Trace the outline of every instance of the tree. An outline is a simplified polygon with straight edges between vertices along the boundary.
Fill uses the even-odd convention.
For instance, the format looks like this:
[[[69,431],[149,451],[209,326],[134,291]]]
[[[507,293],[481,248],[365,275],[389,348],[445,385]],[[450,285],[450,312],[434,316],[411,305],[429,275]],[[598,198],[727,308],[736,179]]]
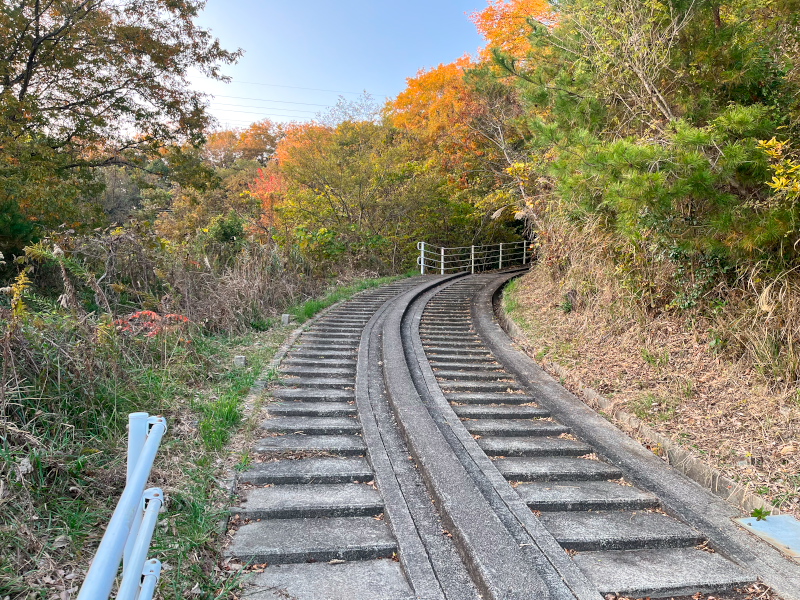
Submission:
[[[310,258],[313,265],[343,264],[355,269],[394,270],[407,265],[417,240],[430,236],[443,242],[449,239],[462,240],[481,224],[468,204],[447,197],[443,190],[445,179],[435,164],[427,160],[422,147],[413,137],[387,123],[368,121],[345,121],[332,128],[317,124],[298,124],[290,126],[276,153],[279,176],[272,180],[268,172],[251,189],[265,200],[278,199],[276,239],[286,248],[293,247]]]
[[[488,6],[481,11],[474,12],[470,16],[478,31],[483,35],[487,42],[487,46],[483,51],[484,58],[490,58],[493,51],[499,51],[513,58],[520,59],[526,58],[531,48],[528,40],[532,29],[530,23],[531,18],[543,23],[551,24],[556,22],[557,17],[550,4],[545,0],[489,0]]]
[[[199,142],[208,123],[203,96],[189,88],[188,75],[190,67],[221,80],[220,65],[235,61],[240,52],[226,52],[215,38],[192,22],[204,5],[200,0],[18,0],[0,5],[0,176],[7,183],[0,194],[0,202],[15,205],[28,220],[51,227],[66,221],[86,222],[94,207],[81,206],[81,199],[96,197],[98,190],[91,171],[94,167],[137,162],[134,150],[149,151],[170,142]]]
[[[267,119],[251,124],[252,125],[244,129],[223,130],[210,133],[203,148],[203,156],[213,167],[230,167],[238,160],[256,161],[263,166],[267,163],[274,154],[278,142],[283,134],[282,126]]]
[[[455,62],[419,72],[416,77],[407,79],[407,88],[387,105],[387,113],[395,125],[414,133],[426,142],[429,155],[438,159],[454,185],[469,192],[475,205],[490,215],[519,198],[524,202],[527,195],[527,179],[518,165],[525,162],[524,141],[527,135],[517,88],[496,77],[484,63],[477,64],[465,56]]]
[[[209,120],[203,111],[204,97],[189,87],[187,76],[191,67],[213,78],[223,79],[218,66],[233,62],[240,53],[225,51],[207,31],[196,26],[193,21],[205,3],[199,0],[18,0],[0,7],[0,96],[3,100],[3,123],[13,137],[43,136],[51,147],[84,151],[77,159],[82,163],[95,164],[113,160],[115,152],[154,140],[199,139]]]

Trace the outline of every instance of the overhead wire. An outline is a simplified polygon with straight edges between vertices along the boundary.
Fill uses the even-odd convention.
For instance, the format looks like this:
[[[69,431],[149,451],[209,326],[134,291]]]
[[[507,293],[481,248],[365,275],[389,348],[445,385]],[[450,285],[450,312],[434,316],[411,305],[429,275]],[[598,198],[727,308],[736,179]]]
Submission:
[[[288,101],[277,100],[257,98],[245,97],[241,97],[231,96],[219,94],[210,94],[215,97],[232,99],[245,100],[251,100],[265,102],[269,102],[291,104],[298,104],[312,106],[329,107],[331,104],[322,104],[302,102]]]
[[[275,87],[313,91],[318,91],[335,93],[359,95],[367,91],[366,90],[359,92],[313,88],[294,86],[275,84],[262,83],[242,81],[240,80],[235,80],[230,83],[238,83],[250,85],[256,85],[270,87]]]

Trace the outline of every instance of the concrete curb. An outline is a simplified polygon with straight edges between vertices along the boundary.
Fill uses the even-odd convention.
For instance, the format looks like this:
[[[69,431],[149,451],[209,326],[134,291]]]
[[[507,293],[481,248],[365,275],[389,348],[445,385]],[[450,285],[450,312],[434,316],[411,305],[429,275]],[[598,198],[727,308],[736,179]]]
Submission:
[[[748,514],[757,508],[769,509],[772,515],[779,515],[781,512],[759,496],[751,492],[743,485],[729,478],[712,466],[698,458],[679,444],[649,426],[636,416],[618,407],[615,402],[603,396],[593,389],[578,381],[576,386],[587,405],[608,415],[625,430],[641,438],[655,454],[666,458],[666,462],[719,497],[740,508]],[[522,347],[529,346],[527,336],[505,311],[503,306],[495,306],[495,313],[499,323],[510,338]],[[562,378],[566,378],[571,375],[569,370],[552,361],[538,361],[544,369]]]
[[[418,596],[427,600],[444,600],[445,596],[401,488],[385,437],[389,432],[382,432],[382,424],[372,405],[372,396],[381,392],[373,388],[382,383],[380,353],[380,328],[397,297],[401,297],[407,292],[402,292],[388,300],[375,312],[364,328],[361,335],[356,370],[355,389],[356,403],[362,428],[362,436],[367,447],[367,458],[373,469],[377,483],[384,501],[384,513],[397,541],[400,562],[410,586]],[[436,285],[439,281],[433,280],[410,288],[415,289],[427,285]]]

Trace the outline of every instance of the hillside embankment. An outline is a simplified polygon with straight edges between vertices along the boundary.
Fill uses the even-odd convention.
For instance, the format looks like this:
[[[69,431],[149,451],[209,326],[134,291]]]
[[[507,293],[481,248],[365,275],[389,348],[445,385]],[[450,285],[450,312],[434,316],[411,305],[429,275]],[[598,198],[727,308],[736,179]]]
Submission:
[[[719,338],[707,320],[696,315],[665,312],[653,317],[631,305],[615,287],[612,278],[587,292],[572,272],[559,276],[545,263],[539,263],[526,275],[511,283],[504,293],[504,309],[522,332],[518,341],[537,362],[590,405],[597,407],[597,394],[609,400],[600,411],[623,428],[630,430],[629,414],[732,481],[740,483],[752,495],[749,502],[741,503],[749,510],[760,497],[766,502],[761,510],[800,515],[800,403],[796,385],[770,375],[734,347],[719,350]],[[639,435],[641,441],[659,455],[666,455],[662,445]]]

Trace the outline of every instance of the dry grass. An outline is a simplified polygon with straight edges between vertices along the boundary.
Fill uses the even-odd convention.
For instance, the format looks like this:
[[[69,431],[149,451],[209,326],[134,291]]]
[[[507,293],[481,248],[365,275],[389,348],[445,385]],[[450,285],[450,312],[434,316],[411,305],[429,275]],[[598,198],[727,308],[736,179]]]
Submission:
[[[598,231],[572,232],[572,236],[545,235],[540,263],[512,287],[507,297],[507,307],[528,338],[531,354],[540,361],[553,361],[570,370],[566,384],[576,390],[578,383],[591,387],[744,485],[784,512],[800,515],[800,416],[794,348],[782,342],[795,334],[800,315],[800,294],[792,275],[766,283],[751,273],[752,287],[731,290],[728,301],[709,310],[665,310],[664,291],[675,285],[673,274],[640,256],[635,266],[618,267],[612,257],[620,250]],[[632,282],[647,279],[648,289],[632,287]]]

